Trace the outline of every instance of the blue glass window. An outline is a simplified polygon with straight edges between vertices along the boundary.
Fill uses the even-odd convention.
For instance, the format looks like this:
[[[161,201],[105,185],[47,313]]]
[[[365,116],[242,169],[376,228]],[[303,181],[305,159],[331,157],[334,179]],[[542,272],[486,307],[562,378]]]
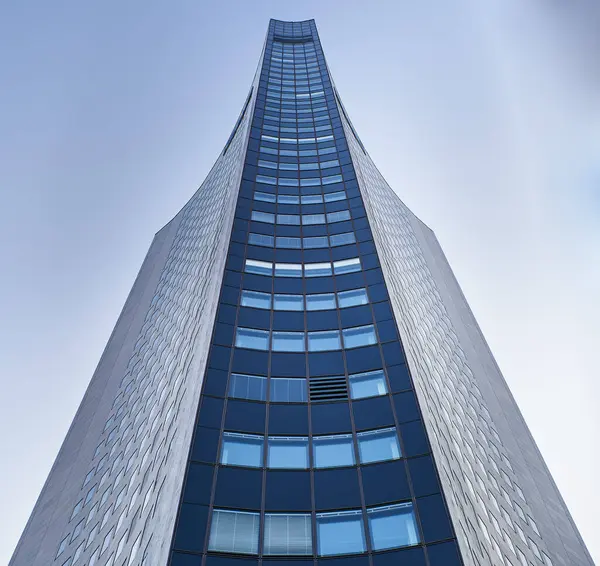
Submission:
[[[274,194],[261,192],[259,191],[255,191],[254,194],[254,199],[258,201],[268,202],[272,202],[272,203],[276,202],[276,198]]]
[[[343,329],[343,333],[344,347],[347,349],[369,345],[375,344],[377,341],[373,325],[372,325]]]
[[[302,217],[302,224],[306,225],[325,224],[325,214],[303,214]]]
[[[274,247],[274,237],[272,236],[253,233],[249,234],[248,242],[250,245],[254,245],[266,247]]]
[[[350,214],[348,210],[344,210],[342,211],[332,212],[327,214],[327,221],[330,223],[345,221],[350,219]]]
[[[340,234],[332,235],[330,237],[331,246],[335,247],[336,246],[340,246],[345,245],[352,244],[356,242],[355,236],[353,232],[344,233]]]
[[[308,438],[304,437],[269,437],[268,442],[269,451],[268,454],[268,468],[304,469],[308,469]]]
[[[318,513],[316,516],[317,527],[318,555],[323,556],[361,553],[366,551],[365,537],[361,510],[353,510],[349,511],[328,513]]]
[[[265,377],[252,375],[239,374],[231,374],[229,388],[229,397],[253,400],[264,401],[266,400],[266,384],[267,380]]]
[[[307,386],[306,379],[300,378],[270,378],[270,400],[273,402],[307,402]]]
[[[336,296],[332,293],[328,294],[322,294],[306,295],[306,307],[308,311],[327,310],[334,309],[336,308],[335,297]]]
[[[274,331],[272,337],[272,351],[289,352],[301,352],[305,351],[304,336],[304,332],[280,332]]]
[[[313,458],[315,468],[328,468],[346,466],[351,466],[355,464],[353,440],[351,434],[346,435],[322,436],[313,437]]]
[[[265,555],[310,555],[313,553],[312,546],[312,539],[311,518],[310,514],[279,514],[265,513],[264,536],[264,549],[263,551]]]
[[[404,503],[382,507],[367,509],[368,522],[372,546],[374,550],[379,550],[414,545],[419,543],[419,538],[412,503]]]
[[[372,431],[357,433],[359,453],[361,463],[366,463],[393,460],[400,458],[400,448],[395,428],[389,428]]]
[[[260,513],[255,513],[226,510],[214,509],[212,515],[209,543],[208,547],[211,551],[232,553],[251,554],[258,554]]]
[[[301,238],[297,237],[276,237],[276,246],[279,248],[297,249],[301,249]]]
[[[321,248],[325,248],[329,245],[327,236],[321,236],[317,237],[303,237],[303,245],[305,249]]]
[[[256,180],[259,183],[272,184],[272,185],[276,184],[276,178],[274,177],[262,175],[257,175]],[[278,138],[270,136],[263,135],[262,138],[269,141],[277,141]]]
[[[358,399],[384,395],[387,393],[387,389],[385,377],[383,370],[378,370],[369,372],[354,374],[349,376],[350,389],[351,399]]]
[[[309,351],[314,351],[337,350],[341,349],[340,334],[338,330],[330,330],[332,331],[312,332],[308,332],[308,347]]]
[[[273,269],[273,263],[249,259],[246,259],[245,264],[245,272],[263,275],[272,275]]]
[[[355,289],[337,293],[339,307],[342,308],[368,304],[368,297],[366,291],[367,290],[363,288]]]
[[[258,292],[254,291],[243,290],[241,298],[241,306],[263,309],[271,309],[271,295],[267,293]]]
[[[253,210],[251,214],[251,220],[259,222],[269,223],[273,224],[275,221],[275,215],[273,214],[260,211]]]
[[[262,467],[263,463],[263,453],[264,437],[255,435],[250,435],[227,432],[224,432],[220,463],[226,465],[257,467]]]
[[[277,214],[277,223],[287,225],[300,225],[300,215],[284,214]]]
[[[288,277],[302,277],[302,264],[282,263],[275,263],[275,276]]]
[[[300,311],[304,309],[304,297],[301,295],[296,295],[274,294],[274,309],[277,310]]]
[[[293,204],[291,205],[299,204],[299,197],[294,195],[278,195],[277,200],[278,204]]]
[[[304,273],[306,277],[315,277],[328,276],[332,274],[332,267],[330,262],[324,262],[322,263],[309,263],[305,264],[304,269]]]
[[[323,202],[323,198],[321,194],[316,194],[314,195],[302,195],[301,198],[301,204],[306,204],[304,205],[313,204],[319,204]]]
[[[349,259],[341,260],[334,262],[334,273],[337,275],[359,271],[361,270],[361,264],[359,258],[351,258]]]
[[[238,327],[236,334],[236,347],[260,350],[269,350],[269,331]]]

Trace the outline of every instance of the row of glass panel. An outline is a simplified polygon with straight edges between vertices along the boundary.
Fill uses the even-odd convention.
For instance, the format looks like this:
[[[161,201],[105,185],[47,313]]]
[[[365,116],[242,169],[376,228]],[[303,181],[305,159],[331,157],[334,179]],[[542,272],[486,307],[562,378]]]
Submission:
[[[295,88],[292,92],[283,92],[280,90],[267,90],[266,97],[267,100],[272,103],[277,103],[281,100],[293,100],[314,99],[321,98],[325,96],[325,94],[321,86],[321,90],[313,92],[295,92]]]
[[[365,288],[359,288],[335,293],[313,294],[304,295],[296,294],[273,294],[246,290],[242,290],[241,301],[241,306],[263,309],[269,309],[291,311],[300,311],[305,310],[312,311],[329,310],[334,309],[338,306],[344,308],[368,304],[368,296]]]
[[[327,107],[324,103],[324,101],[314,101],[314,103],[301,101],[297,101],[296,104],[291,103],[281,104],[273,107],[266,103],[265,110],[266,113],[270,112],[293,115],[294,114],[311,114],[315,116],[328,115]]]
[[[230,432],[224,432],[220,463],[226,465],[253,467],[263,467],[265,439],[262,435],[253,435]],[[274,469],[309,469],[309,437],[292,437],[270,436],[267,439],[267,454],[266,467]],[[312,437],[312,462],[314,468],[330,468],[356,465],[353,436],[349,434],[318,436]],[[360,464],[397,460],[401,457],[399,441],[394,427],[357,433],[358,455]]]
[[[267,193],[255,190],[253,198],[257,201],[284,204],[290,204],[294,205],[301,204],[306,205],[315,204],[319,204],[344,200],[347,198],[345,191],[339,191],[328,193],[322,193],[302,195],[295,195]]]
[[[263,376],[233,373],[230,378],[229,387],[229,397],[260,401],[267,401],[267,382],[269,382],[269,401],[290,403],[299,402],[307,402],[308,398],[307,389],[307,380],[303,378],[283,378],[273,377],[269,379]],[[350,395],[353,400],[385,395],[388,392],[384,373],[382,369],[373,371],[348,375]],[[324,379],[343,379],[343,376],[331,376]]]
[[[258,222],[287,225],[311,225],[340,222],[348,220],[351,218],[349,210],[344,210],[327,213],[307,214],[300,215],[290,214],[276,214],[253,210],[251,214],[251,220]]]
[[[324,113],[316,116],[299,117],[286,119],[282,120],[287,123],[288,121],[292,124],[317,124],[321,122],[330,121],[329,113]],[[267,122],[279,123],[279,119],[277,116],[273,116],[266,114],[264,116],[264,121]]]
[[[292,157],[307,157],[320,155],[332,154],[337,152],[336,146],[322,147],[320,146],[316,149],[306,149],[302,150],[288,149],[281,149],[273,148],[262,145],[259,148],[259,152],[272,155],[276,155]]]
[[[282,263],[275,263],[250,259],[245,259],[245,272],[248,273],[271,276],[272,275],[283,277],[301,277],[304,272],[304,277],[315,277],[347,274],[361,270],[361,265],[360,258],[351,258],[332,262],[306,263],[302,264]]]
[[[335,160],[323,161],[319,162],[315,161],[310,163],[289,163],[285,162],[281,163],[263,160],[258,160],[258,166],[263,168],[289,170],[309,170],[324,169],[332,167],[338,167],[340,164],[336,158]],[[286,128],[280,128],[283,132]],[[313,128],[305,128],[310,131]],[[287,128],[289,130],[295,130],[292,128]],[[301,131],[302,127],[298,130]]]
[[[366,544],[363,514],[360,509],[316,514],[317,555],[326,556],[366,553]],[[383,507],[367,508],[366,512],[371,548],[377,550],[396,548],[418,544],[420,539],[418,532],[412,503],[407,502]],[[209,542],[209,551],[248,554],[258,554],[260,514],[256,513],[219,509],[213,509]],[[312,532],[312,518],[310,514],[298,514],[266,513],[264,517],[263,548],[261,552],[265,555],[313,555]]]
[[[249,233],[248,244],[265,247],[273,247],[287,249],[315,249],[342,246],[352,244],[357,241],[353,232],[346,232],[348,233],[337,234],[329,236],[298,237],[284,236],[272,236],[263,234]]]
[[[235,347],[267,351],[286,352],[312,352],[338,350],[342,349],[342,337],[343,339],[343,348],[348,349],[371,345],[378,343],[373,325],[347,328],[341,331],[335,330],[308,332],[271,331],[240,327],[236,329]]]
[[[325,185],[342,182],[342,176],[338,174],[321,177],[294,178],[290,177],[275,177],[264,175],[257,175],[256,182],[272,185],[289,186],[310,186]],[[313,143],[315,138],[298,138],[301,140],[312,140],[305,142],[301,141],[298,143]],[[287,141],[286,138],[281,138],[282,143],[296,143],[295,138],[291,141]],[[274,136],[265,136],[269,138]],[[274,138],[278,140],[280,138]],[[265,138],[264,134],[262,137]]]

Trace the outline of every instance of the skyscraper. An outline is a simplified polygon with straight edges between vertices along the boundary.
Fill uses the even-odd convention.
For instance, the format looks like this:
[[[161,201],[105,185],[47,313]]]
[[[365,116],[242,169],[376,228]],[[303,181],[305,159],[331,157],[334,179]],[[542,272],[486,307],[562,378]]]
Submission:
[[[11,566],[247,566],[261,561],[276,566],[291,560],[298,566],[324,562],[342,566],[428,565],[589,566],[593,563],[477,325],[433,233],[397,197],[374,166],[346,114],[327,68],[313,20],[302,22],[271,21],[258,71],[233,132],[205,182],[178,214],[157,233],[79,409],[11,561]]]

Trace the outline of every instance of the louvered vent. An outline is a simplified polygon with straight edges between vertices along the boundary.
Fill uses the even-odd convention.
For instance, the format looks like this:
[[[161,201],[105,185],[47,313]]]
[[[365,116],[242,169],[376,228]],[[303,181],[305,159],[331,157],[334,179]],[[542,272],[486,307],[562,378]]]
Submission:
[[[310,377],[310,400],[314,402],[322,402],[327,401],[347,399],[348,395],[346,380],[345,376],[329,376],[325,377]]]

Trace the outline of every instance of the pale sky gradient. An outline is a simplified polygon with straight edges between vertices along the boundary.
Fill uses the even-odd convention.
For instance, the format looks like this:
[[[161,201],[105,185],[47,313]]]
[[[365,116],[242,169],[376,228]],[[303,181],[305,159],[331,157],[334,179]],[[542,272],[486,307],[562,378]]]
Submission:
[[[155,231],[165,224],[194,192],[221,151],[245,99],[258,61],[269,19],[316,19],[328,63],[351,119],[376,164],[399,195],[435,231],[595,561],[600,562],[600,492],[598,485],[600,432],[598,367],[600,300],[600,6],[596,0],[307,1],[293,2],[106,0],[102,2],[23,0],[0,6],[0,252],[3,267],[0,288],[0,564],[8,562],[87,385]]]

